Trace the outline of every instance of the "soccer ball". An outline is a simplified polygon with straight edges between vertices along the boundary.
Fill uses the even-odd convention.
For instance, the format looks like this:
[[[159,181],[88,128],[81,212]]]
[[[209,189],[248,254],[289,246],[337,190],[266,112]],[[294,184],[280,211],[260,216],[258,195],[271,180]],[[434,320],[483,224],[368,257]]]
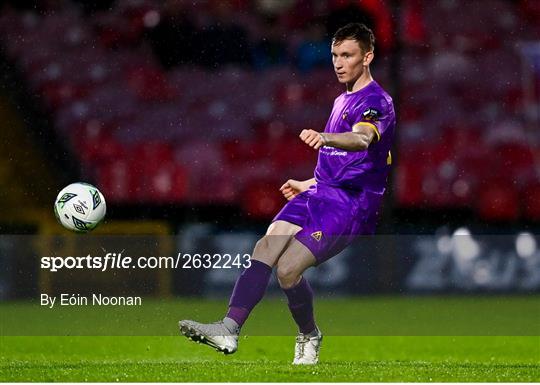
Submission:
[[[55,215],[60,224],[70,230],[77,232],[87,232],[93,230],[104,218],[106,211],[106,203],[104,198],[100,191],[93,185],[79,182],[71,184],[60,191],[56,199],[54,206]]]

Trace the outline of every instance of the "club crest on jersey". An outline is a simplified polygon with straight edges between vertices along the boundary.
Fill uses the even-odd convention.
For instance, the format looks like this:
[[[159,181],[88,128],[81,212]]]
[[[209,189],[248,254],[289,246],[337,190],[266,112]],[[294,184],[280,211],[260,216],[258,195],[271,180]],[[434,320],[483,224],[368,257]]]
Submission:
[[[315,240],[319,242],[321,240],[322,236],[322,231],[315,231],[317,232],[313,232],[311,235]]]
[[[376,109],[372,108],[367,108],[362,114],[363,118],[366,120],[371,121],[375,121],[379,119],[380,115],[380,114]]]
[[[348,111],[345,111],[342,115],[342,119],[345,120],[347,119],[348,115]]]

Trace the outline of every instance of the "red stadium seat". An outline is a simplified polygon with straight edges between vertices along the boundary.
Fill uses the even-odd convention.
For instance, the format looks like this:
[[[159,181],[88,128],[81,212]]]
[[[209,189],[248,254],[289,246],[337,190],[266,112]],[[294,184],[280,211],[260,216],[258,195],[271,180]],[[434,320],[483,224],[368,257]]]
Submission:
[[[249,162],[253,162],[268,157],[270,152],[269,147],[271,143],[267,139],[266,141],[260,140],[259,141],[235,139],[236,140],[229,140],[222,143],[222,149],[225,159],[231,164],[235,164]]]
[[[153,0],[115,1],[110,9],[94,12],[81,12],[81,2],[54,2],[54,12],[19,11],[19,7],[4,7],[0,13],[0,40],[8,60],[20,70],[31,91],[36,91],[52,113],[51,119],[60,138],[69,138],[74,155],[79,157],[83,169],[97,174],[113,200],[172,202],[244,202],[239,192],[249,192],[251,209],[263,217],[269,201],[261,179],[275,180],[267,191],[273,191],[287,178],[308,178],[314,169],[318,153],[298,140],[301,127],[323,130],[333,99],[345,90],[328,67],[302,74],[285,64],[260,71],[233,66],[203,69],[187,63],[165,72],[142,35],[160,21],[164,22],[172,8]],[[514,220],[520,204],[527,219],[539,220],[538,186],[526,183],[536,177],[534,154],[528,143],[519,143],[523,98],[520,82],[520,55],[512,51],[516,41],[536,36],[539,6],[527,1],[463,2],[456,6],[434,1],[424,8],[420,0],[402,2],[402,22],[404,43],[403,62],[406,70],[399,92],[397,144],[399,154],[396,167],[398,205],[413,207],[475,206],[486,220]],[[233,0],[243,12],[233,21],[247,31],[251,42],[258,42],[267,32],[245,0]],[[214,17],[208,13],[220,1],[180,3],[195,17],[191,20],[198,31]],[[389,15],[381,0],[368,0],[357,3],[376,19],[385,20]],[[375,67],[377,81],[384,86],[391,61],[379,59]],[[300,23],[305,23],[313,7],[306,0],[291,9],[307,9]],[[289,34],[288,46],[293,47],[306,38],[301,34]],[[347,5],[349,0],[332,0],[328,6]],[[384,23],[374,23],[379,38]],[[392,42],[384,37],[377,40],[384,45]],[[516,190],[521,191],[521,203],[517,203]],[[286,18],[299,16],[290,11]]]
[[[275,142],[274,146],[270,146],[268,155],[277,169],[282,170],[287,170],[291,171],[298,167],[309,166],[314,170],[316,165],[318,152],[301,141],[298,136],[289,135],[283,138],[279,142]]]
[[[540,220],[540,183],[536,182],[529,185],[525,188],[522,194],[522,199],[523,211],[524,217],[528,220],[539,222]]]
[[[277,120],[263,121],[254,122],[253,127],[256,133],[257,139],[268,140],[281,140],[286,134],[288,130],[286,125],[280,120],[276,119]]]
[[[40,89],[40,92],[43,96],[48,107],[54,111],[66,104],[78,99],[85,97],[90,91],[90,86],[86,85],[79,85],[65,81],[59,81],[53,81],[43,84]]]
[[[423,205],[422,178],[423,171],[420,163],[416,161],[413,157],[400,157],[396,170],[396,196],[398,205],[405,207],[413,207]]]
[[[161,165],[169,163],[173,161],[173,151],[170,143],[154,141],[156,142],[147,142],[135,145],[133,149],[135,155],[138,161],[148,168],[148,170],[153,170],[157,168],[161,167]]]
[[[167,80],[163,72],[156,68],[148,66],[138,66],[127,69],[126,77],[127,85],[141,100],[148,101],[165,101],[172,100],[176,95],[174,89],[168,85]]]
[[[254,219],[270,219],[277,214],[280,208],[286,202],[279,190],[279,182],[272,183],[267,180],[264,181],[252,182],[245,190],[242,195],[242,207],[244,212],[250,217]]]
[[[173,162],[161,163],[155,172],[145,174],[146,184],[145,182],[145,189],[140,193],[141,201],[148,203],[178,203],[186,200],[188,191],[188,174],[187,169]]]
[[[480,142],[475,143],[474,151],[463,151],[457,158],[457,167],[462,175],[475,179],[480,180],[490,174],[490,171],[493,171],[493,153]]]
[[[198,168],[190,169],[188,201],[195,204],[229,204],[235,201],[238,196],[238,187],[235,183],[236,181],[230,168],[225,165],[216,165],[216,169],[206,168],[207,169]]]
[[[482,219],[490,221],[509,222],[517,220],[520,214],[520,207],[519,194],[512,184],[503,184],[495,183],[493,184],[489,184],[481,190],[478,197],[477,208],[479,214]]]
[[[94,135],[89,134],[82,129],[73,133],[72,142],[81,161],[86,164],[96,164],[105,163],[115,159],[121,159],[125,158],[126,154],[125,146],[120,143],[110,134],[102,131]]]
[[[471,154],[470,148],[464,144],[475,143],[475,152],[478,152],[478,147],[484,147],[481,136],[481,131],[476,128],[468,126],[466,122],[458,122],[454,124],[446,126],[443,133],[442,142],[447,150],[446,155],[447,157],[459,155],[467,155]]]
[[[117,48],[121,46],[133,46],[140,40],[143,30],[142,25],[136,19],[132,22],[121,15],[113,13],[107,13],[99,16],[96,21],[97,34],[100,42],[103,46],[110,48]]]
[[[300,83],[291,83],[285,84],[279,87],[276,93],[276,98],[280,106],[285,108],[290,107],[301,105],[307,102],[312,99],[315,95],[313,91],[306,86]]]
[[[107,198],[107,202],[133,202],[138,184],[133,175],[129,161],[122,159],[117,159],[98,167],[97,180],[101,191]]]
[[[533,170],[534,164],[534,160],[531,146],[526,143],[505,143],[495,147],[494,150],[495,159],[497,159],[500,164],[501,169],[504,169],[506,174],[512,175],[525,174],[528,172]]]

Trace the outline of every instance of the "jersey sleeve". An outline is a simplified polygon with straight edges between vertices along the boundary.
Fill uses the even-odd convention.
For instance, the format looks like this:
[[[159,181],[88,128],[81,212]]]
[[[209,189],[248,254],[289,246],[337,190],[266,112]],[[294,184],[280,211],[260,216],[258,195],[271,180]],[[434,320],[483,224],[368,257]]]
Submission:
[[[388,103],[382,95],[370,95],[361,103],[354,109],[352,116],[352,130],[354,131],[357,126],[366,126],[372,129],[375,133],[374,141],[376,142],[380,140],[384,132],[386,126],[385,122],[388,116]]]

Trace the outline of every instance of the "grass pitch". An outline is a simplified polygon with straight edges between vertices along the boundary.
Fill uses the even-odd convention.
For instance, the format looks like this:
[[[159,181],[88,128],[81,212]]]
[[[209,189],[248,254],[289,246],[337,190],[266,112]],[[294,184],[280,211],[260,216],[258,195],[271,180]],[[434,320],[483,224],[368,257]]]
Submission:
[[[5,336],[14,331],[13,320],[18,319],[21,324],[51,322],[51,312],[46,313],[34,304],[0,304],[2,335],[0,342],[0,381],[176,381],[208,382],[217,381],[307,381],[358,381],[362,382],[381,381],[482,381],[496,382],[505,381],[540,382],[540,339],[539,335],[503,336],[451,336],[411,335],[407,336],[345,335],[363,328],[372,333],[387,331],[379,325],[396,325],[416,318],[418,324],[437,322],[429,312],[414,311],[418,308],[441,312],[448,306],[451,310],[448,314],[459,314],[459,304],[476,301],[469,298],[442,298],[375,298],[317,302],[318,323],[326,334],[322,347],[320,364],[313,367],[296,367],[291,365],[294,343],[294,326],[287,311],[275,311],[286,306],[282,301],[266,300],[257,308],[244,330],[248,336],[241,338],[238,352],[229,356],[219,354],[207,346],[195,344],[182,337],[173,335],[147,336]],[[129,323],[117,321],[114,308],[98,309],[103,324],[116,319],[114,332],[127,334],[148,322],[162,323],[162,330],[167,330],[172,319],[183,318],[195,302],[187,301],[157,301],[137,316],[129,317]],[[517,301],[524,314],[514,314],[519,320],[518,327],[536,326],[538,297],[506,298],[480,298],[477,303],[490,303],[499,309],[503,302],[513,311]],[[80,308],[69,317],[64,314],[55,321],[58,328],[65,330],[64,334],[77,333],[77,325],[100,321]],[[214,319],[223,312],[224,301],[205,301],[204,310],[198,309],[197,318],[204,321]],[[410,312],[397,319],[394,312],[385,319],[384,312],[376,311],[391,306],[403,306],[404,300]],[[456,330],[463,331],[468,320],[475,320],[474,314],[453,317]],[[500,325],[498,331],[513,330],[504,324],[512,321],[502,316],[493,321],[491,326]],[[370,330],[362,320],[378,319],[379,326]],[[349,309],[363,309],[356,325]],[[270,335],[277,326],[288,336]],[[270,313],[275,316],[271,326],[265,320]],[[333,307],[340,303],[340,311]]]

